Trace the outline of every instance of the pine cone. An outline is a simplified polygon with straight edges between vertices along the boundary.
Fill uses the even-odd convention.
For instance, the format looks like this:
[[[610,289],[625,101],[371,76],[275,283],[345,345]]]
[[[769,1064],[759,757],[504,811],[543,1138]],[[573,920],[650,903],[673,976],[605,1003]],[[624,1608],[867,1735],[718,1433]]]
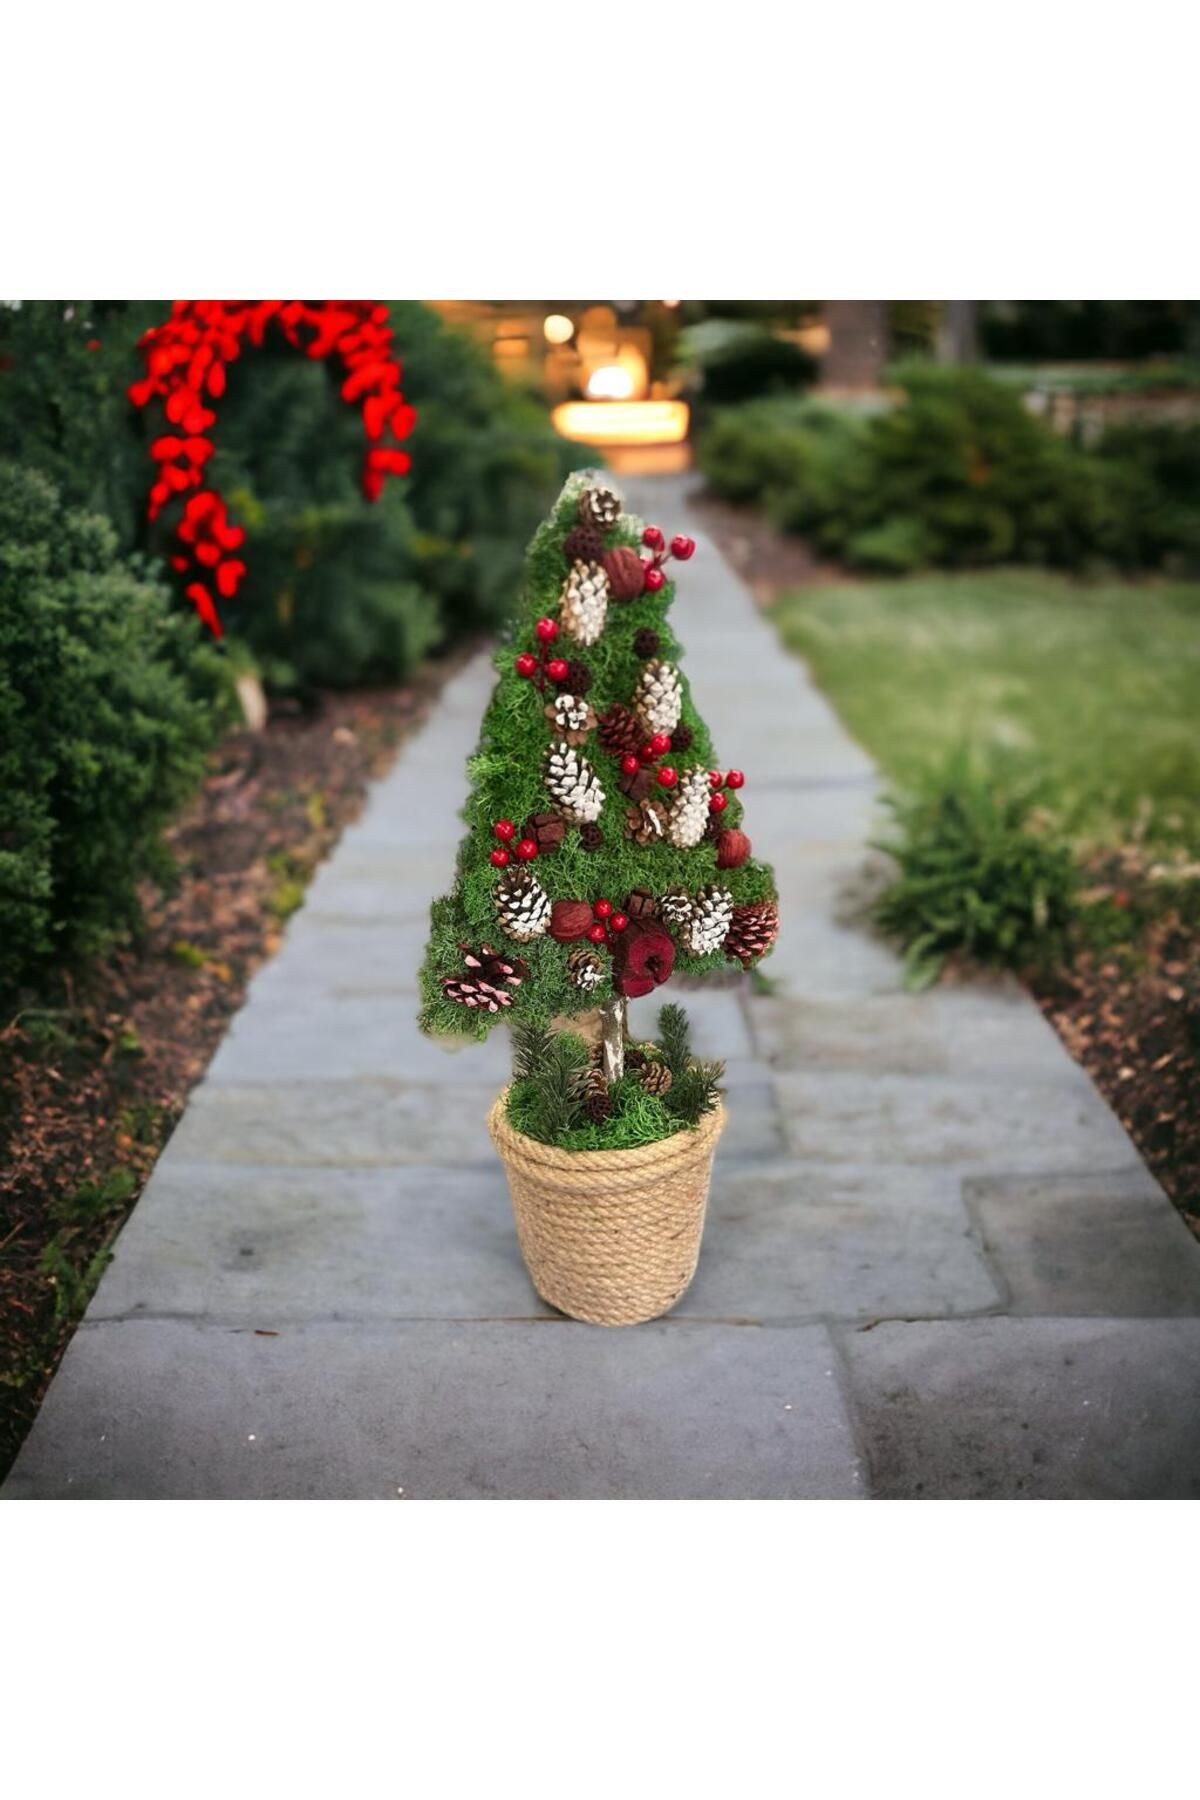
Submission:
[[[766,900],[735,907],[723,946],[726,955],[729,959],[739,961],[745,969],[766,953],[778,936],[779,918],[777,901]]]
[[[586,851],[594,852],[602,849],[604,841],[603,833],[597,824],[590,822],[586,822],[579,827],[580,846]]]
[[[633,707],[648,736],[658,732],[672,733],[679,723],[682,703],[682,694],[679,675],[673,664],[656,660],[648,663],[639,677],[633,700]]]
[[[710,817],[709,802],[712,790],[707,771],[698,766],[684,772],[679,781],[671,811],[668,834],[671,842],[676,848],[691,849],[702,840]]]
[[[535,841],[541,854],[552,854],[562,845],[566,834],[566,825],[561,816],[553,812],[539,812],[528,816],[522,828],[522,836]]]
[[[618,703],[610,706],[600,719],[599,732],[600,741],[605,751],[614,756],[636,753],[645,740],[646,734],[631,711]]]
[[[464,964],[469,973],[476,973],[488,982],[498,985],[503,984],[515,988],[529,975],[528,965],[521,960],[498,953],[489,944],[483,944],[476,953],[468,943],[461,943],[459,947],[463,955]]]
[[[613,1109],[613,1105],[607,1082],[601,1069],[592,1069],[588,1075],[583,1106],[583,1111],[590,1122],[597,1125],[603,1125],[610,1117]]]
[[[677,887],[670,890],[659,899],[658,906],[659,914],[671,929],[677,931],[686,925],[694,912],[694,903],[690,895],[683,889]]]
[[[629,918],[653,918],[658,916],[658,903],[656,897],[646,888],[638,888],[630,891],[625,900],[623,909]]]
[[[635,653],[639,658],[648,659],[656,656],[660,647],[660,635],[650,627],[643,627],[638,630],[634,637],[633,644]]]
[[[562,624],[567,633],[585,647],[593,645],[603,633],[608,609],[608,580],[598,563],[586,563],[581,560],[575,562],[562,587],[560,601]]]
[[[480,978],[452,978],[444,979],[442,985],[443,993],[446,999],[471,1009],[495,1013],[512,1006],[512,995],[504,988],[498,988]]]
[[[588,563],[600,562],[605,550],[604,533],[594,525],[579,523],[570,531],[564,541],[564,553],[569,564],[581,561]]]
[[[571,746],[584,742],[597,723],[597,716],[586,701],[569,692],[560,692],[555,699],[547,703],[544,709],[546,717],[550,720],[558,736]]]
[[[626,814],[626,835],[643,848],[664,841],[666,827],[666,812],[660,803],[645,798]]]
[[[626,1070],[635,1071],[645,1066],[647,1058],[644,1052],[638,1047],[634,1045],[626,1045],[624,1056]]]
[[[492,893],[500,924],[508,934],[519,941],[530,941],[546,932],[551,910],[551,902],[535,876],[528,869],[515,869],[507,871]]]
[[[694,734],[691,727],[681,722],[671,733],[671,749],[675,752],[683,752],[690,748],[694,740]]]
[[[574,985],[585,991],[591,991],[602,982],[604,974],[604,966],[599,956],[591,950],[580,947],[570,953],[567,960],[568,973]]]
[[[565,690],[577,696],[585,696],[592,686],[593,680],[592,672],[586,664],[576,659],[570,659],[568,663],[566,676],[562,685]]]
[[[642,1067],[639,1079],[643,1088],[652,1095],[663,1096],[671,1089],[673,1077],[670,1068],[663,1061],[647,1060]]]
[[[729,930],[733,909],[732,894],[716,884],[709,884],[695,898],[691,914],[681,927],[681,940],[686,950],[697,956],[707,955],[721,947]]]
[[[602,809],[605,793],[589,763],[565,741],[559,740],[551,746],[547,753],[546,786],[561,812],[573,822],[580,823],[597,820]]]
[[[621,512],[621,502],[618,496],[611,491],[599,486],[587,488],[579,495],[578,508],[580,521],[606,531],[615,524]]]

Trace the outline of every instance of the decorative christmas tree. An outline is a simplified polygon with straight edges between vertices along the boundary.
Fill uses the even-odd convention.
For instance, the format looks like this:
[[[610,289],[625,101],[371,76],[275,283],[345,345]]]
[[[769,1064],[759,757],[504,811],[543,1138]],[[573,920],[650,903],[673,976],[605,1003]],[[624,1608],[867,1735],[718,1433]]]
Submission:
[[[693,704],[669,618],[676,593],[667,565],[690,559],[696,545],[629,517],[601,475],[573,475],[529,549],[525,592],[509,641],[497,654],[498,681],[469,770],[472,786],[454,891],[435,905],[423,983],[423,1027],[432,1032],[485,1034],[503,1016],[541,1020],[602,1010],[605,1079],[611,1084],[624,1076],[627,1001],[662,985],[675,972],[704,977],[735,963],[747,969],[771,948],[779,925],[772,871],[754,858],[742,824],[742,772],[717,769],[708,731]]]

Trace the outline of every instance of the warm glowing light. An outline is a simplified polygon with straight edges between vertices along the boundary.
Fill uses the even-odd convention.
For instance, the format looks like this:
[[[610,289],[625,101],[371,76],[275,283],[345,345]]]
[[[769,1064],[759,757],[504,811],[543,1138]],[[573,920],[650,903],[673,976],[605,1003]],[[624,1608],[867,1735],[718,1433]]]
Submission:
[[[571,319],[565,315],[551,314],[544,319],[543,329],[546,340],[553,345],[562,345],[569,342],[574,333],[574,325]]]
[[[597,445],[669,444],[682,442],[688,436],[689,406],[678,400],[642,401],[614,400],[599,404],[586,401],[566,402],[553,410],[552,419],[558,433],[571,441]]]
[[[680,303],[679,299],[674,299],[670,300],[663,300],[662,305],[668,309],[675,309],[679,307]]]
[[[628,400],[633,394],[635,385],[634,376],[629,368],[618,364],[608,364],[595,369],[587,379],[586,390],[589,398],[597,400]]]

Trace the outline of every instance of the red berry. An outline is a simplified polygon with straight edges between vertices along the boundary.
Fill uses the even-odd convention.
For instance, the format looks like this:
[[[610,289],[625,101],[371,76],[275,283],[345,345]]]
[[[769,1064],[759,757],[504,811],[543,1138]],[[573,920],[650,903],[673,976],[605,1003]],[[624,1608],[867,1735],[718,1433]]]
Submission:
[[[489,860],[494,867],[503,868],[510,862],[510,856],[508,850],[502,847],[498,847],[489,852]]]
[[[641,766],[639,756],[627,752],[621,759],[620,766],[623,773],[629,775],[636,773]]]
[[[719,813],[726,809],[727,803],[727,798],[725,794],[720,792],[714,792],[710,797],[709,807],[712,812]]]
[[[646,592],[657,593],[665,586],[666,578],[661,569],[653,566],[647,569],[644,584]]]
[[[724,772],[717,770],[710,770],[709,775],[710,785],[715,789],[719,789],[724,785],[725,779]]]
[[[546,671],[551,680],[557,683],[566,679],[569,666],[566,660],[559,658],[553,658],[546,663]]]
[[[671,739],[668,733],[658,732],[653,735],[649,741],[649,747],[656,756],[664,754],[671,748]]]
[[[656,757],[656,753],[651,744],[648,742],[641,747],[639,754],[639,758],[642,763],[648,764],[654,761]]]
[[[673,787],[677,782],[678,778],[677,771],[668,764],[660,767],[657,773],[658,784],[665,787]]]
[[[554,620],[544,616],[536,622],[535,633],[539,640],[544,643],[550,643],[557,638],[559,631],[559,626]]]
[[[644,545],[653,551],[661,551],[664,545],[664,535],[659,527],[652,525],[647,525],[644,530],[642,536],[642,541]]]
[[[739,789],[745,784],[745,776],[743,771],[732,769],[727,772],[725,779],[725,785],[731,789]]]
[[[627,928],[628,922],[628,916],[621,912],[614,912],[609,921],[609,927],[612,932],[620,932]]]
[[[517,656],[514,664],[517,674],[528,679],[534,674],[538,666],[537,659],[533,654],[526,652]]]
[[[494,835],[504,843],[510,842],[515,834],[515,825],[510,819],[501,819],[495,823],[493,829]]]
[[[611,901],[603,898],[596,901],[593,908],[594,915],[601,920],[609,919],[614,911]]]
[[[523,861],[531,861],[538,855],[538,845],[534,839],[524,838],[516,846],[516,856]]]
[[[676,560],[685,561],[691,558],[695,551],[695,541],[691,538],[681,534],[674,537],[671,543],[671,554]]]
[[[587,935],[590,941],[597,943],[606,942],[607,934],[605,926],[601,923],[595,923],[589,929]]]

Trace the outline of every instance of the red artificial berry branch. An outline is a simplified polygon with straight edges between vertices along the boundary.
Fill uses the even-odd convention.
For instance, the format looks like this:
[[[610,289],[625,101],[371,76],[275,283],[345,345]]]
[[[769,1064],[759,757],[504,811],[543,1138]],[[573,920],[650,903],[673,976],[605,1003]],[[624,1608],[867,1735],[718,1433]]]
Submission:
[[[217,490],[203,485],[203,471],[215,450],[211,434],[218,416],[214,409],[226,390],[226,369],[248,345],[260,348],[269,325],[281,331],[288,344],[315,360],[337,355],[343,368],[342,399],[361,408],[367,444],[360,481],[365,499],[377,501],[387,478],[408,472],[411,458],[396,446],[412,431],[417,416],[400,391],[401,367],[394,354],[386,305],[368,301],[175,301],[169,319],[145,332],[140,342],[148,373],[129,388],[129,398],[139,409],[160,400],[170,430],[154,439],[149,450],[158,472],[149,492],[148,515],[153,521],[176,497],[189,493],[175,536],[182,548],[171,556],[171,566],[184,580],[184,592],[214,635],[222,635],[216,599],[233,599],[245,575],[246,564],[231,554],[245,541],[242,527],[229,524],[225,503]]]

